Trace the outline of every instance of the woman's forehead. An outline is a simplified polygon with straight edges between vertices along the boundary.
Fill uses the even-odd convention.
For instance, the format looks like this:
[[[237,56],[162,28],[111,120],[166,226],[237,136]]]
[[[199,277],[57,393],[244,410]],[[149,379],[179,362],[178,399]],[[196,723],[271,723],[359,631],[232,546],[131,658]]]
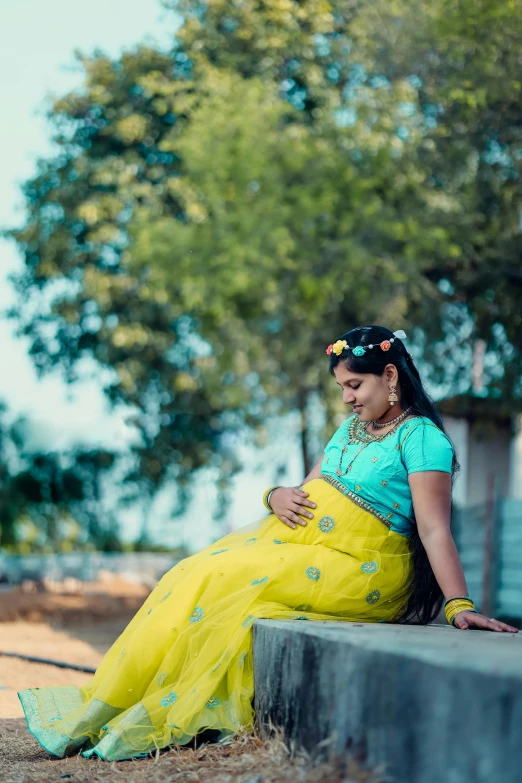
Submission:
[[[349,369],[341,365],[339,365],[334,368],[334,372],[337,379],[346,382],[355,381],[355,380],[359,381],[363,378],[362,374],[358,374],[350,371]]]

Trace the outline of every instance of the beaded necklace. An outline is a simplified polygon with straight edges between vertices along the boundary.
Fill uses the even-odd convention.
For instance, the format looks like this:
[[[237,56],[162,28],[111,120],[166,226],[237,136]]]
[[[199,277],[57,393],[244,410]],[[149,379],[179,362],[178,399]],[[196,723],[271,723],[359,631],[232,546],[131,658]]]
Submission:
[[[350,421],[348,428],[347,435],[342,438],[341,442],[346,441],[342,449],[339,464],[336,470],[338,476],[346,475],[352,468],[353,463],[359,454],[371,443],[383,441],[394,432],[403,423],[404,419],[396,423],[389,431],[382,435],[375,435],[366,431],[369,422],[363,423],[356,417]],[[362,446],[353,457],[343,474],[342,467],[343,458],[349,445],[363,442]],[[419,418],[419,416],[414,416],[410,418]]]
[[[388,425],[397,423],[405,419],[411,413],[412,407],[410,406],[405,410],[398,416],[391,420],[387,422],[378,422],[377,420],[373,420],[371,423],[375,429],[385,429]]]

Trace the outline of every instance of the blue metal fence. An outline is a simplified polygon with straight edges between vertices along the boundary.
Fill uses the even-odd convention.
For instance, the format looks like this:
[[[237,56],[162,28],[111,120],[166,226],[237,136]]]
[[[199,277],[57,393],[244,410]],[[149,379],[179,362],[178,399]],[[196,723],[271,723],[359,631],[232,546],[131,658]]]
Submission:
[[[453,532],[463,565],[470,594],[479,608],[493,615],[522,619],[522,501],[512,499],[496,500],[490,507],[486,504],[458,510],[454,523]]]

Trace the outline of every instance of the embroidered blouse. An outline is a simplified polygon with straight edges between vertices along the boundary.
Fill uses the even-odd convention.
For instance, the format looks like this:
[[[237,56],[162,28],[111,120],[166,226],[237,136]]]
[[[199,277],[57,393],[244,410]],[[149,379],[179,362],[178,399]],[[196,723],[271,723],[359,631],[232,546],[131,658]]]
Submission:
[[[428,418],[419,416],[408,419],[380,440],[372,441],[362,449],[364,441],[350,442],[349,432],[350,424],[359,418],[354,415],[343,422],[326,446],[321,467],[322,474],[331,482],[340,484],[339,488],[361,505],[367,504],[372,512],[394,531],[406,537],[410,535],[414,526],[412,497],[408,481],[408,474],[423,471],[439,471],[451,473],[453,454],[453,447],[448,437]],[[342,456],[340,475],[337,470]]]

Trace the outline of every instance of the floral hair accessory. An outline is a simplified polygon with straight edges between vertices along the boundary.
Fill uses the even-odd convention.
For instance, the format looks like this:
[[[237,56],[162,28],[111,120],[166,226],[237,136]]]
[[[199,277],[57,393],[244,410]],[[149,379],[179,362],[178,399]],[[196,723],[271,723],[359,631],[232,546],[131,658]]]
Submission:
[[[368,349],[372,349],[375,347],[380,347],[382,351],[389,351],[396,338],[407,339],[406,333],[402,330],[398,330],[393,333],[395,337],[383,341],[379,344],[363,346],[356,346],[352,348],[348,346],[346,340],[338,340],[334,343],[329,345],[326,351],[327,355],[334,353],[339,357],[344,350],[351,350],[354,356],[360,357],[364,355]]]
[[[345,348],[347,348],[348,343],[344,340],[338,340],[333,344],[332,348],[333,352],[337,355],[340,355]]]

